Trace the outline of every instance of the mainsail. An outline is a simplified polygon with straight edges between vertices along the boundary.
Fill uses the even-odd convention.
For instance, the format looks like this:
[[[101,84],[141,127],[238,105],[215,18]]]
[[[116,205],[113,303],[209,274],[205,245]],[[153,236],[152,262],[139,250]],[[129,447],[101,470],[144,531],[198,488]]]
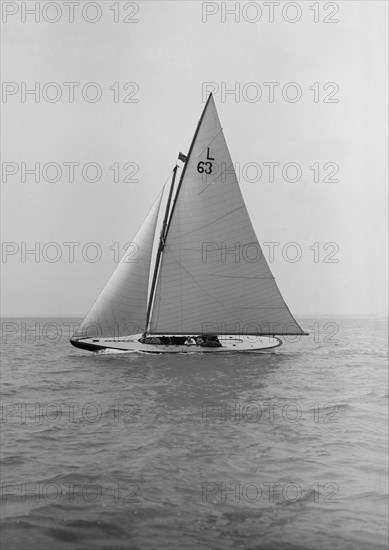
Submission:
[[[146,329],[146,315],[150,266],[157,220],[162,197],[161,192],[142,224],[131,244],[94,304],[72,338],[83,338],[99,336],[110,337],[125,336],[142,332]]]
[[[210,95],[193,139],[177,191],[168,226],[151,316],[150,334],[199,334],[209,332],[221,334],[305,334],[291,314],[282,297],[262,252],[246,209],[217,113],[212,95]]]
[[[177,168],[173,169],[173,177],[164,217],[158,249],[153,256],[153,247],[163,190],[159,195],[130,246],[106,285],[73,337],[74,340],[97,337],[122,337],[140,333],[197,335],[206,333],[251,335],[304,334],[285,303],[262,252],[246,209],[212,96],[210,95],[201,117],[187,157],[180,152],[180,159],[185,165],[171,206]],[[150,271],[153,275],[150,293],[149,288]],[[151,270],[152,257],[155,265]]]

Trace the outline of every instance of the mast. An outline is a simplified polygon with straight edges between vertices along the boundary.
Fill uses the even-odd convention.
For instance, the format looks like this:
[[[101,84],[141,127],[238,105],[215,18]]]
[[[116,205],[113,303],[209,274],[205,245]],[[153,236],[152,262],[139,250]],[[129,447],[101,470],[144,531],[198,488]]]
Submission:
[[[159,245],[156,257],[155,265],[153,275],[146,317],[146,333],[149,326],[151,310],[152,305],[154,296],[155,288],[157,280],[159,266],[160,264],[161,258],[165,244],[167,232],[167,221],[174,187],[178,166],[176,165],[174,166],[172,180],[168,198],[163,222],[161,231],[160,236]]]
[[[191,153],[208,104],[212,96],[212,93],[210,93],[207,100],[195,131],[189,150],[183,169],[177,188],[173,202],[172,208],[169,217],[169,210],[171,202],[175,180],[176,178],[177,164],[173,170],[173,177],[166,208],[160,238],[159,248],[158,248],[155,265],[147,309],[146,322],[146,332],[148,332],[150,322],[151,310],[153,302],[158,273],[162,255],[171,221],[173,212],[177,201],[178,196],[186,170]]]
[[[212,96],[212,91],[209,95],[205,105],[194,134],[184,166],[177,188],[172,207],[169,219],[166,230],[165,237],[167,235],[170,225],[172,217],[177,200],[186,170],[192,151],[200,127],[204,117],[205,112]]]

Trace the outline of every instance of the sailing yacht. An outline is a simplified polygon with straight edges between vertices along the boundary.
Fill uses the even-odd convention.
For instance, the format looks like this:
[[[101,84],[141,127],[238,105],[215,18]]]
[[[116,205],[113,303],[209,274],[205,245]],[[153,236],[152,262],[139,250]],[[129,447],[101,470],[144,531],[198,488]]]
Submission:
[[[178,165],[174,167],[169,189],[163,188],[148,213],[131,244],[100,294],[70,341],[74,347],[96,352],[201,353],[252,352],[278,347],[283,341],[276,336],[306,334],[294,318],[283,299],[261,249],[246,208],[221,126],[212,94],[209,94],[187,155],[179,154],[179,161],[183,163],[181,176],[177,179]]]

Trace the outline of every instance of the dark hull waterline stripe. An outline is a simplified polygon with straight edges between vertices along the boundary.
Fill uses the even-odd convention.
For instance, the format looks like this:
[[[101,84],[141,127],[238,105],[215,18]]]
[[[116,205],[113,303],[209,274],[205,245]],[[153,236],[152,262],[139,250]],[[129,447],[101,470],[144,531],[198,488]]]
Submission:
[[[123,348],[111,348],[107,346],[103,346],[95,344],[91,344],[77,340],[70,340],[70,342],[74,347],[87,350],[88,351],[94,351],[94,352],[106,349],[116,349],[120,351],[128,351],[127,349]]]

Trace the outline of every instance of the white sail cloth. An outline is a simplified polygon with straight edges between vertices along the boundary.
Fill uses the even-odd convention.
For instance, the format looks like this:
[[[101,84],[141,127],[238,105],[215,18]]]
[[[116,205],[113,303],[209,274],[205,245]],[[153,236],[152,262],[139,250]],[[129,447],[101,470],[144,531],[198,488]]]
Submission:
[[[150,265],[157,220],[162,196],[161,192],[145,219],[129,247],[104,288],[91,308],[79,328],[74,335],[75,338],[82,338],[99,336],[110,337],[125,336],[142,332],[146,329],[146,314],[148,295],[148,288]]]
[[[156,334],[197,334],[211,332],[223,334],[304,334],[291,314],[280,293],[262,252],[245,206],[212,96],[210,96],[193,140],[171,216],[153,305],[150,332]]]

